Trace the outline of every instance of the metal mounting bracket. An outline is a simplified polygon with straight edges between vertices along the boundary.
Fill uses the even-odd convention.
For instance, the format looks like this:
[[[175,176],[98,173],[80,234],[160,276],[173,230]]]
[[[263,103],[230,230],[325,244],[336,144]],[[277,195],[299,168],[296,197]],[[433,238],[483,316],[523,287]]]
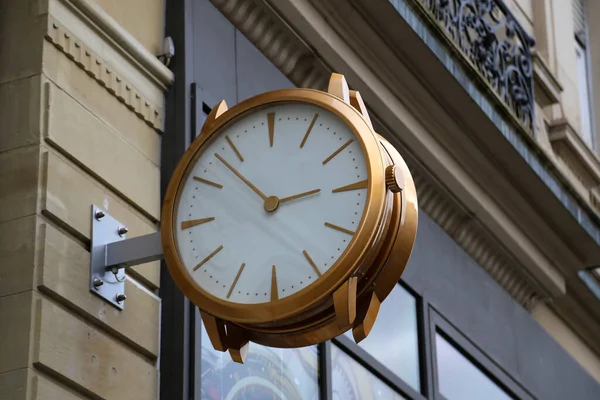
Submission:
[[[123,311],[126,298],[125,291],[125,268],[152,261],[158,260],[163,258],[162,246],[159,232],[137,237],[132,239],[126,239],[128,228],[99,207],[92,205],[91,222],[92,229],[91,236],[90,291],[101,297],[119,309]]]

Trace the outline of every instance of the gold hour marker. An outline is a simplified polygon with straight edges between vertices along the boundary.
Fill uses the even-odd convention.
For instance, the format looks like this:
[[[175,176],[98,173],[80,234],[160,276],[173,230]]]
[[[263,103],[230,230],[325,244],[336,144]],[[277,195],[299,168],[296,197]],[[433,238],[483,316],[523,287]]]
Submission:
[[[221,244],[219,247],[210,254],[192,269],[195,271],[198,269],[207,262],[215,255],[224,248],[223,247]]]
[[[304,145],[319,115],[320,114],[316,113],[315,114],[304,136],[300,145],[300,148],[303,148]]]
[[[344,228],[327,222],[324,223],[325,226],[342,232],[351,235],[353,235],[355,232]]]
[[[332,193],[336,193],[341,192],[354,190],[361,189],[366,189],[368,186],[368,180],[364,180],[355,183],[340,187],[332,190]]]
[[[232,141],[228,135],[225,136],[226,140],[241,162],[245,161],[244,160],[244,159],[239,151]]]
[[[244,264],[243,262],[239,269],[231,286],[227,295],[227,299],[229,299],[241,274],[245,266],[245,262]]]
[[[214,217],[210,217],[210,218],[197,219],[193,220],[183,221],[181,223],[181,229],[187,229],[193,227],[197,225],[203,224],[207,222],[213,221],[215,219]]]
[[[271,296],[270,301],[278,300],[278,288],[277,284],[276,267],[277,266],[273,265],[272,268],[271,290]]]
[[[353,142],[353,139],[350,139],[346,142],[339,148],[335,151],[321,163],[324,165],[326,164],[338,154],[342,151]]]
[[[268,120],[268,125],[269,137],[270,147],[273,147],[274,135],[274,131],[275,113],[273,112],[267,114]]]
[[[309,255],[306,250],[303,250],[303,254],[307,260],[319,277],[322,275],[321,273],[312,259]]]
[[[222,188],[224,186],[222,185],[208,180],[195,176],[193,176],[193,179],[200,182],[213,186],[218,188]]]

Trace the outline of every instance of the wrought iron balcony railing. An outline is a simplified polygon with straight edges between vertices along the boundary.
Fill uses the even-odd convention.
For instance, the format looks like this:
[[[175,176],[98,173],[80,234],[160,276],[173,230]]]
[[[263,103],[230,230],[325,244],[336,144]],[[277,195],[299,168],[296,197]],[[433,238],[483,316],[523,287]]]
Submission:
[[[510,113],[528,133],[533,133],[534,109],[533,80],[533,68],[531,50],[535,43],[534,39],[528,35],[501,0],[413,0],[430,20],[434,23],[481,79],[499,99]]]

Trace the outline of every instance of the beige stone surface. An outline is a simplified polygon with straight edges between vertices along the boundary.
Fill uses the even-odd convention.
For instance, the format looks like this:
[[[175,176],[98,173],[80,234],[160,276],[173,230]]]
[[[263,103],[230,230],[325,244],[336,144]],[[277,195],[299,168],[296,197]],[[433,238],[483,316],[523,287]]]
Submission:
[[[33,400],[82,400],[87,398],[79,395],[65,386],[55,381],[51,381],[43,376],[41,374],[33,377],[33,387],[32,391],[33,395]]]
[[[40,89],[41,75],[36,75],[31,77],[0,84],[0,121],[2,121],[2,125],[0,129],[0,153],[9,150],[40,142]]]
[[[157,228],[145,217],[141,213],[101,184],[84,171],[52,151],[45,155],[43,168],[45,180],[42,187],[41,208],[43,212],[48,213],[77,232],[83,238],[90,240],[91,226],[90,214],[92,205],[96,205],[106,210],[116,219],[124,224],[129,230],[128,237],[130,238],[155,232]],[[160,284],[159,270],[159,262],[153,262],[135,267],[139,275],[144,278],[146,284],[153,288],[158,288]]]
[[[0,223],[0,298],[10,295],[32,290],[34,286],[35,257],[34,256],[36,241],[36,218],[34,215]]]
[[[51,294],[54,299],[70,307],[78,310],[84,318],[94,320],[101,324],[118,336],[127,341],[129,345],[142,352],[148,357],[157,358],[159,347],[159,323],[160,301],[157,297],[130,280],[125,281],[125,292],[127,296],[126,307],[121,311],[89,291],[89,273],[90,253],[77,243],[50,225],[44,223],[43,252],[43,270],[40,291]]]
[[[28,291],[17,294],[0,298],[0,333],[0,374],[11,371],[27,367],[29,360],[30,339],[32,306],[32,301],[33,291]]]
[[[533,7],[532,2],[537,0],[503,0],[504,2],[520,24],[521,24],[527,33],[533,36]]]
[[[39,149],[39,145],[34,145],[0,153],[0,222],[11,220],[36,213],[37,205],[38,181]]]
[[[34,365],[43,367],[50,370],[72,385],[78,385],[102,398],[115,398],[133,400],[145,400],[157,398],[158,392],[158,372],[156,368],[137,354],[101,331],[59,307],[41,298],[38,307],[40,314],[36,317],[40,324],[36,328],[36,352],[34,356]]]
[[[3,56],[0,65],[0,83],[7,82],[39,74],[42,66],[42,45],[45,29],[45,23],[44,16],[40,13],[44,11],[37,7],[34,1],[28,0],[17,1],[11,0],[0,0],[0,38],[2,45],[2,54],[11,56]],[[27,42],[27,46],[22,45]]]
[[[537,321],[570,355],[595,379],[600,383],[600,356],[591,350],[574,331],[547,306],[541,303],[532,311],[532,315]]]
[[[161,54],[164,28],[164,20],[165,0],[130,0],[126,1],[118,0],[96,0],[96,2],[127,30],[151,52],[156,55]]]
[[[48,141],[58,148],[66,155],[74,159],[129,200],[156,220],[160,219],[160,169],[151,161],[88,110],[75,101],[66,93],[49,82],[44,86],[48,93],[48,125],[45,134]]]
[[[145,62],[142,66],[139,59],[126,51],[120,46],[118,42],[128,41],[127,37],[106,32],[96,28],[85,15],[77,12],[70,6],[73,2],[62,0],[49,0],[49,20],[46,38],[64,50],[71,57],[84,68],[110,89],[120,92],[125,86],[120,84],[128,83],[140,93],[141,97],[147,100],[151,106],[161,109],[164,101],[164,92],[167,87],[162,79],[150,72]],[[137,52],[143,51],[147,58],[158,64],[163,72],[167,69],[155,59],[155,55],[148,55],[143,47],[138,44],[139,48],[133,44]],[[78,4],[83,3],[94,4],[94,0],[75,0]],[[115,81],[117,77],[122,78],[120,82]]]
[[[44,72],[51,81],[84,107],[89,110],[105,124],[155,164],[160,166],[160,134],[136,114],[136,110],[121,101],[74,62],[50,43],[46,43],[45,50]]]
[[[0,400],[27,400],[28,376],[28,367],[0,374]]]

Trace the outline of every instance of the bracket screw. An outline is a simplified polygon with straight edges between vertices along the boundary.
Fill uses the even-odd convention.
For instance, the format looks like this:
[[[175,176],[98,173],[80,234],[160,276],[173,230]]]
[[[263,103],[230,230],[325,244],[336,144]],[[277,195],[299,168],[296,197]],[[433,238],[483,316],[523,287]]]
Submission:
[[[95,278],[93,281],[93,284],[96,289],[103,285],[104,284],[103,280],[99,278]]]
[[[118,232],[119,236],[122,236],[128,233],[128,228],[127,228],[123,226],[124,227],[119,227]]]
[[[126,296],[125,294],[120,293],[116,295],[116,299],[117,303],[120,303],[125,301],[127,297]]]
[[[100,210],[99,210],[95,212],[95,217],[97,220],[101,220],[104,216],[105,218],[105,212]]]

